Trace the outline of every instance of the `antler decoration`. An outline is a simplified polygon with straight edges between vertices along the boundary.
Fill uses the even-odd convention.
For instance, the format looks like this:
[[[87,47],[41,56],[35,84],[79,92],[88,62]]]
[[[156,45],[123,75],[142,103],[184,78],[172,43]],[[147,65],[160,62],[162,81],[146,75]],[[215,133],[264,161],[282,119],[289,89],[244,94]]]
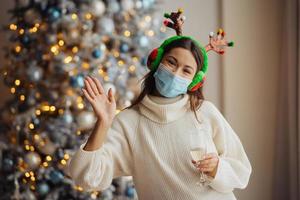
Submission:
[[[164,17],[169,19],[172,21],[166,20],[164,20],[164,25],[175,30],[177,35],[182,35],[182,28],[184,21],[186,18],[187,17],[183,16],[182,17],[183,9],[179,8],[177,12],[171,12],[171,14],[167,13],[164,14]]]
[[[228,42],[226,41],[228,40],[224,39],[225,35],[225,31],[224,33],[223,29],[219,29],[217,33],[217,36],[215,36],[213,32],[210,32],[209,37],[209,45],[208,43],[205,47],[205,49],[208,53],[208,51],[212,50],[221,55],[225,53],[225,47],[227,46],[232,47],[234,46],[234,42],[232,41]]]

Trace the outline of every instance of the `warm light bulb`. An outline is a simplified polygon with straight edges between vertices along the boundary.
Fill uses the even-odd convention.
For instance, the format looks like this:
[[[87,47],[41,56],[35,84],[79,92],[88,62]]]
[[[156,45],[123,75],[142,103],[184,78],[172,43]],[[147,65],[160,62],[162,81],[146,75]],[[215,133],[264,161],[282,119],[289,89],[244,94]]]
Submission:
[[[59,40],[58,42],[59,46],[63,46],[64,45],[64,41],[63,40]]]
[[[73,13],[71,16],[72,19],[75,20],[77,19],[77,14]]]
[[[17,25],[13,24],[10,24],[9,28],[12,30],[17,30]]]
[[[129,37],[130,37],[131,34],[130,31],[126,30],[125,32],[124,30],[124,36]]]
[[[21,51],[21,46],[17,45],[15,48],[15,52],[18,53]]]

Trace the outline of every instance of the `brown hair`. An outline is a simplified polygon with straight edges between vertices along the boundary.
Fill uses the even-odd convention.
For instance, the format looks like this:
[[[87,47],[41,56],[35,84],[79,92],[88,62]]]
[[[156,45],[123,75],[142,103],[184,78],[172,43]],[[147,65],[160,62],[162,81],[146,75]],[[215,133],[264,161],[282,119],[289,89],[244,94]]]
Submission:
[[[168,53],[171,49],[179,47],[189,50],[193,55],[195,59],[197,64],[197,68],[196,73],[202,69],[203,63],[203,56],[200,49],[199,48],[191,39],[187,38],[181,38],[183,39],[176,40],[167,45],[164,50],[164,54]],[[155,70],[153,70],[146,74],[142,79],[143,80],[144,80],[142,84],[142,90],[139,96],[133,101],[132,105],[124,109],[130,108],[140,103],[147,94],[153,94],[153,93],[155,89],[155,81],[154,76]],[[189,95],[190,105],[191,110],[193,111],[198,122],[199,122],[196,112],[200,107],[201,106],[204,99],[204,96],[202,90],[203,87],[199,87],[196,91],[190,92],[192,91],[188,91],[187,94]]]

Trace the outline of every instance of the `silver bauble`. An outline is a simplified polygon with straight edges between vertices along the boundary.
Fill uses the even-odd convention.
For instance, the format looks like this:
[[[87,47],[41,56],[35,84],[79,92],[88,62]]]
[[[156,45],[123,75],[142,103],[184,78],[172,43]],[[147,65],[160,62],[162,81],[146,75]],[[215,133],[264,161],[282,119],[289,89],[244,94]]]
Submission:
[[[76,118],[76,120],[78,127],[79,130],[85,130],[89,129],[93,127],[96,121],[96,118],[93,112],[87,111],[82,111],[81,114],[80,112]]]
[[[90,12],[94,15],[98,17],[103,15],[105,11],[105,5],[102,0],[96,0],[92,1],[90,8]]]
[[[30,152],[25,155],[25,159],[24,159],[27,165],[27,169],[29,170],[33,170],[39,167],[39,166],[41,162],[41,158],[39,154],[35,152]]]

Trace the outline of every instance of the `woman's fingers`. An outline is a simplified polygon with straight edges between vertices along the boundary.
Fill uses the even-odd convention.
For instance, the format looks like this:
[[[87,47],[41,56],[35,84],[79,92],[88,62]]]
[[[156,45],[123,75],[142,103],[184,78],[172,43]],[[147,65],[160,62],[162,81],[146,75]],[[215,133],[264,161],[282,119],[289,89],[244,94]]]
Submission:
[[[82,88],[82,90],[84,94],[84,95],[88,100],[91,104],[93,100],[93,98],[91,98],[91,97],[87,91],[86,89]]]
[[[114,96],[112,90],[112,88],[110,88],[108,92],[108,98],[111,103],[115,102]]]
[[[104,94],[104,90],[99,80],[94,77],[92,77],[92,78],[96,85],[99,93],[102,94]]]
[[[91,77],[88,76],[87,79],[95,96],[99,94],[96,84],[94,82]]]
[[[88,80],[86,79],[84,80],[86,89],[88,93],[91,98],[95,98],[95,95]]]

